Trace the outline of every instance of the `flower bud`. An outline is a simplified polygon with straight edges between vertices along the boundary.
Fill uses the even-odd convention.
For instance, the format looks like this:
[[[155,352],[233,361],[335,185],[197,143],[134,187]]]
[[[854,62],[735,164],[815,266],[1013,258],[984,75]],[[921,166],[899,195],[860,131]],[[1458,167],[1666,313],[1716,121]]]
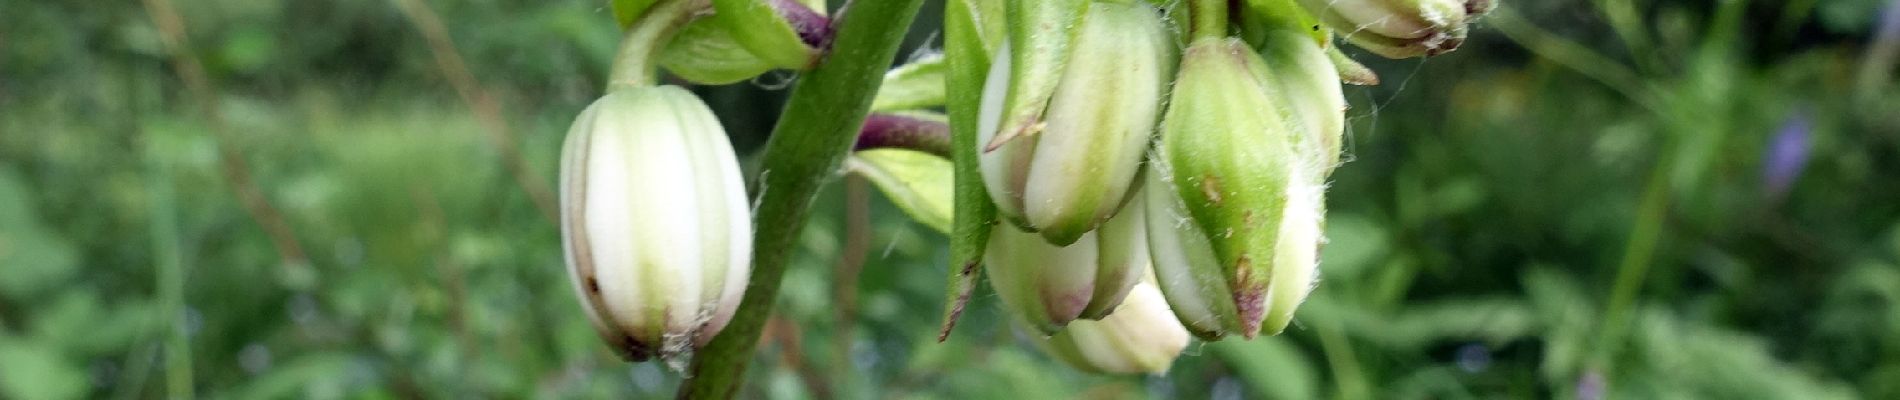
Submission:
[[[1161,293],[1151,281],[1143,281],[1134,286],[1116,312],[1098,321],[1076,321],[1066,329],[1041,342],[1043,348],[1056,358],[1080,370],[1094,373],[1117,374],[1164,374],[1189,342],[1189,333],[1176,321]]]
[[[638,362],[654,357],[672,358],[707,342],[728,322],[739,303],[749,274],[751,236],[748,203],[737,160],[718,121],[707,107],[688,91],[672,86],[619,89],[608,94],[586,108],[570,129],[563,149],[560,179],[563,246],[571,279],[596,331],[621,357]]]
[[[1466,0],[1299,0],[1300,4],[1331,28],[1339,32],[1349,41],[1376,54],[1393,59],[1432,56],[1455,50],[1466,39],[1468,17],[1476,17],[1467,13],[1468,8],[1474,11],[1489,10],[1490,0],[1472,0],[1469,8]]]
[[[1213,340],[1235,332],[1250,338],[1261,332],[1277,335],[1290,321],[1294,309],[1311,288],[1315,273],[1324,164],[1307,129],[1288,123],[1282,112],[1262,112],[1258,110],[1280,110],[1271,74],[1279,74],[1241,40],[1231,39],[1199,39],[1184,53],[1181,72],[1162,126],[1162,138],[1151,161],[1144,202],[1150,227],[1148,234],[1159,286],[1182,323],[1194,334]]]
[[[980,156],[981,176],[1000,214],[1024,229],[1039,233],[1050,243],[1067,246],[1114,215],[1127,197],[1144,152],[1152,136],[1172,66],[1173,50],[1168,34],[1155,10],[1145,4],[1097,2],[1090,4],[1074,41],[1067,48],[1074,52],[1063,67],[1040,120],[1015,139],[997,137],[1015,130],[1006,120],[1004,106],[1011,87],[1012,58],[1008,42],[1003,45],[986,81],[979,121],[982,132],[977,142],[998,144]]]
[[[1317,156],[1312,162],[1323,171],[1330,172],[1340,160],[1347,105],[1341,86],[1339,71],[1325,48],[1310,35],[1293,30],[1275,29],[1266,34],[1260,50],[1264,68],[1254,70],[1255,75],[1265,86],[1284,122],[1300,133],[1300,146],[1295,149],[1299,155]]]
[[[1009,310],[1021,320],[1045,334],[1055,334],[1076,319],[1100,319],[1112,313],[1131,289],[1141,278],[1149,262],[1144,218],[1138,208],[1132,207],[1097,230],[1086,233],[1074,243],[1067,246],[1056,246],[1035,235],[1005,224],[997,224],[993,229],[984,257],[991,283]]]

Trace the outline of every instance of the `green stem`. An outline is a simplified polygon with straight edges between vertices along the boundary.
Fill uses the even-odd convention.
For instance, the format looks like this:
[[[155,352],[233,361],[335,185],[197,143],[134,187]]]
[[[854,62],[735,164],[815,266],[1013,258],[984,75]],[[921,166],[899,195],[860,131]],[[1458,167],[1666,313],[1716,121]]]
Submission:
[[[163,310],[164,342],[162,346],[165,371],[167,398],[194,398],[190,346],[186,331],[187,319],[184,292],[186,279],[179,242],[177,213],[171,166],[159,151],[151,147],[155,137],[148,133],[145,160],[147,164],[147,192],[150,202],[150,214],[148,225],[154,262],[156,294]]]
[[[738,311],[727,327],[696,355],[677,396],[683,399],[726,399],[736,396],[762,329],[776,301],[782,277],[818,189],[836,176],[871,106],[885,70],[890,67],[903,36],[921,5],[922,0],[878,0],[851,2],[838,19],[833,51],[800,80],[764,150],[755,221],[754,253],[750,284]]]
[[[1213,38],[1221,38],[1227,36],[1229,18],[1228,13],[1228,0],[1188,0],[1191,28],[1191,35],[1192,39]]]
[[[1638,214],[1616,274],[1610,297],[1605,309],[1604,318],[1597,340],[1598,364],[1607,377],[1612,367],[1615,353],[1619,348],[1631,322],[1637,297],[1649,274],[1650,265],[1662,232],[1667,209],[1670,178],[1666,156],[1653,170],[1639,204]]]
[[[1654,114],[1665,115],[1668,109],[1663,107],[1654,90],[1644,83],[1643,77],[1628,67],[1581,44],[1564,38],[1542,29],[1519,15],[1511,8],[1501,7],[1488,15],[1487,21],[1507,38],[1536,55],[1606,85]]]
[[[646,11],[627,32],[615,56],[608,84],[608,91],[623,88],[653,86],[657,84],[658,52],[663,51],[677,32],[687,24],[704,15],[710,7],[706,0],[664,0]]]
[[[1336,398],[1346,400],[1370,399],[1372,390],[1359,364],[1349,339],[1336,320],[1328,318],[1317,318],[1310,321],[1319,340],[1329,367],[1335,377],[1336,391]]]

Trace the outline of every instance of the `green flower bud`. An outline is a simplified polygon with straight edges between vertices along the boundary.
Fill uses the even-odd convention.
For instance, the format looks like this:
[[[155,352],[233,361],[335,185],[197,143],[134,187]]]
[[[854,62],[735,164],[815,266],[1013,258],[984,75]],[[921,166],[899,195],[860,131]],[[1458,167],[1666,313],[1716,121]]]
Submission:
[[[741,300],[749,272],[751,237],[748,203],[737,160],[716,117],[700,100],[678,86],[625,88],[609,93],[584,110],[570,129],[563,149],[560,179],[562,236],[570,277],[596,331],[621,357],[638,362],[654,357],[672,358],[707,342],[727,323]]]
[[[1144,281],[1134,286],[1116,312],[1098,321],[1077,321],[1061,332],[1041,341],[1041,347],[1057,358],[1077,369],[1093,373],[1116,374],[1164,374],[1189,342],[1189,333],[1176,321],[1161,293],[1151,281]]]
[[[984,182],[1000,213],[1024,229],[1040,233],[1050,243],[1067,246],[1114,215],[1127,197],[1144,151],[1151,139],[1172,68],[1173,46],[1156,10],[1144,4],[1099,2],[1090,4],[1076,40],[1068,47],[1073,53],[1059,75],[1053,93],[1033,133],[1008,140],[979,157]],[[977,143],[994,143],[1000,133],[1009,130],[1004,107],[1012,77],[1011,43],[1004,43],[987,79],[978,124],[983,129]]]
[[[1031,233],[1024,232],[1006,224],[997,224],[993,229],[984,257],[992,285],[1013,315],[1044,334],[1055,334],[1076,319],[1099,319],[1109,315],[1121,303],[1128,292],[1141,278],[1149,262],[1144,216],[1132,207],[1095,231],[1086,233],[1074,243],[1066,246],[1056,246]]]
[[[1280,74],[1240,39],[1198,39],[1184,54],[1181,73],[1162,124],[1162,138],[1151,161],[1144,201],[1150,226],[1149,239],[1159,286],[1183,324],[1192,332],[1210,340],[1236,333],[1250,338],[1259,333],[1278,334],[1290,321],[1293,309],[1304,299],[1314,280],[1326,157],[1318,149],[1319,139],[1304,127],[1320,123],[1289,123],[1275,93],[1280,84],[1270,75]],[[1329,69],[1297,73],[1324,75]]]
[[[1455,50],[1466,39],[1468,19],[1466,0],[1299,0],[1300,4],[1331,28],[1337,31],[1349,41],[1376,54],[1393,59],[1432,56]],[[1475,10],[1487,10],[1490,1],[1478,0]]]

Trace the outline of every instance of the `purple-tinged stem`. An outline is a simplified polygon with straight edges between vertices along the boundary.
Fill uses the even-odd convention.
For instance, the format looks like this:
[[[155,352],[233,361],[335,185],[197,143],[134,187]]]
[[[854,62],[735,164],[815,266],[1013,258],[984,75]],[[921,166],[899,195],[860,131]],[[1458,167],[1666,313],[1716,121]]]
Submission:
[[[826,16],[813,10],[797,0],[771,0],[770,3],[779,16],[787,21],[797,33],[802,41],[808,46],[815,49],[828,49],[834,33],[830,19]]]
[[[858,151],[882,148],[899,148],[920,151],[947,158],[950,156],[950,140],[949,127],[946,122],[895,114],[873,114],[868,116],[860,130],[854,149]]]

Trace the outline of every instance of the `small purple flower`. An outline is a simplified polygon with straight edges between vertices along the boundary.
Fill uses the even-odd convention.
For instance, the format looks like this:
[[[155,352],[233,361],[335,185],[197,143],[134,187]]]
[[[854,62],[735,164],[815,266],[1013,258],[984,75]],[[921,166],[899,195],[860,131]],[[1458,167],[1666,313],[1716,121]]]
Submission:
[[[1575,391],[1576,399],[1583,400],[1599,400],[1605,398],[1608,383],[1602,372],[1595,370],[1591,370],[1586,372],[1578,379]]]
[[[1762,179],[1764,183],[1764,194],[1769,197],[1778,199],[1784,196],[1805,168],[1811,152],[1811,142],[1812,122],[1807,112],[1801,110],[1785,121],[1779,131],[1771,140],[1763,156]]]

